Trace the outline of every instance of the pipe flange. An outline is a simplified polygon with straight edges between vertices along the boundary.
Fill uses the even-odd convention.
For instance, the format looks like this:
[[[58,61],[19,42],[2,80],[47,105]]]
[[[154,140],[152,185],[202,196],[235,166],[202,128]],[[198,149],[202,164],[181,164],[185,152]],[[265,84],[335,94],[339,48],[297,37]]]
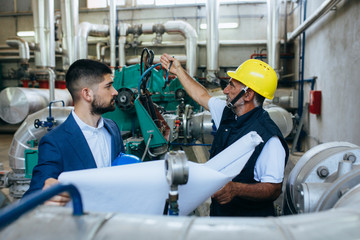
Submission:
[[[187,183],[189,175],[189,168],[186,155],[184,151],[178,151],[176,152],[168,152],[165,156],[165,173],[167,181],[170,186],[177,185],[182,185]]]

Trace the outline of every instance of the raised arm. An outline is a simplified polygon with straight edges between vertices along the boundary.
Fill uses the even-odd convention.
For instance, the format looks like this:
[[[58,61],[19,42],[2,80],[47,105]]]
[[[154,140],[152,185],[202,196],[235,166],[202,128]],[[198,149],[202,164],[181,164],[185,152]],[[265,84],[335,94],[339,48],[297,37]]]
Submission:
[[[205,87],[203,86],[190,76],[182,67],[179,61],[165,53],[161,56],[160,60],[162,67],[168,70],[170,65],[171,60],[173,62],[171,66],[170,72],[176,75],[180,81],[185,90],[194,101],[195,101],[209,111],[208,102],[211,97]]]

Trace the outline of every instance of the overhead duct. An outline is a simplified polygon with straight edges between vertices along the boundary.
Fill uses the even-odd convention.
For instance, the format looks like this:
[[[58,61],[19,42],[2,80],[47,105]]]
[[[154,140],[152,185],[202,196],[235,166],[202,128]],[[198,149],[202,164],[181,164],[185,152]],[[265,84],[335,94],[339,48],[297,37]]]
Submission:
[[[280,5],[278,0],[267,0],[268,13],[267,32],[267,38],[268,40],[267,45],[267,49],[268,63],[274,70],[278,72],[279,71],[280,51],[279,27],[279,11]]]
[[[206,4],[207,26],[207,80],[211,82],[216,79],[215,73],[219,71],[219,32],[218,28],[219,20],[219,1],[215,0],[207,0]]]
[[[30,58],[30,52],[28,42],[21,38],[15,37],[17,38],[11,38],[7,40],[6,41],[7,45],[11,47],[17,47],[19,50],[19,56],[22,62],[28,62]]]
[[[337,4],[342,0],[325,0],[318,9],[309,17],[299,26],[291,33],[288,34],[288,38],[287,40],[288,42],[292,41],[309,27],[322,16],[328,12]]]
[[[109,36],[109,25],[92,24],[88,22],[81,22],[79,26],[78,36],[79,42],[79,59],[84,59],[88,58],[88,36],[92,36],[103,37]]]
[[[61,15],[62,21],[61,21],[63,37],[62,36],[63,59],[63,68],[66,69],[74,62],[77,60],[78,44],[78,28],[79,22],[78,18],[79,14],[79,5],[78,0],[61,0]]]
[[[36,46],[35,57],[35,65],[38,67],[55,67],[55,40],[54,17],[54,0],[33,0],[32,3],[33,14],[35,34],[35,42]]]

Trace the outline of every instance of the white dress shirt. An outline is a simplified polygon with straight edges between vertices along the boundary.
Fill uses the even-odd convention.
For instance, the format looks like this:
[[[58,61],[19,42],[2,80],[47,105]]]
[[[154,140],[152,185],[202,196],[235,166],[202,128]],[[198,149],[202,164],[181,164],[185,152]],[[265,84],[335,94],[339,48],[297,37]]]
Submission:
[[[103,118],[100,118],[97,128],[95,128],[83,122],[76,114],[73,109],[72,114],[76,122],[80,128],[88,144],[96,163],[98,168],[107,167],[111,167],[111,136],[107,129],[104,127],[104,123]]]

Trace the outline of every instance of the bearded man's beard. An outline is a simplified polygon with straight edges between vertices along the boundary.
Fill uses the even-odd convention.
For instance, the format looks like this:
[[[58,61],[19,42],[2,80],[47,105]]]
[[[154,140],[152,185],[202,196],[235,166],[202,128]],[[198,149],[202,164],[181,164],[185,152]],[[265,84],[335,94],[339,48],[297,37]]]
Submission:
[[[110,112],[115,110],[115,100],[116,96],[114,96],[110,102],[106,105],[103,103],[104,104],[99,103],[99,101],[97,97],[95,95],[94,99],[91,104],[92,107],[91,112],[94,115],[101,115],[105,113]]]

